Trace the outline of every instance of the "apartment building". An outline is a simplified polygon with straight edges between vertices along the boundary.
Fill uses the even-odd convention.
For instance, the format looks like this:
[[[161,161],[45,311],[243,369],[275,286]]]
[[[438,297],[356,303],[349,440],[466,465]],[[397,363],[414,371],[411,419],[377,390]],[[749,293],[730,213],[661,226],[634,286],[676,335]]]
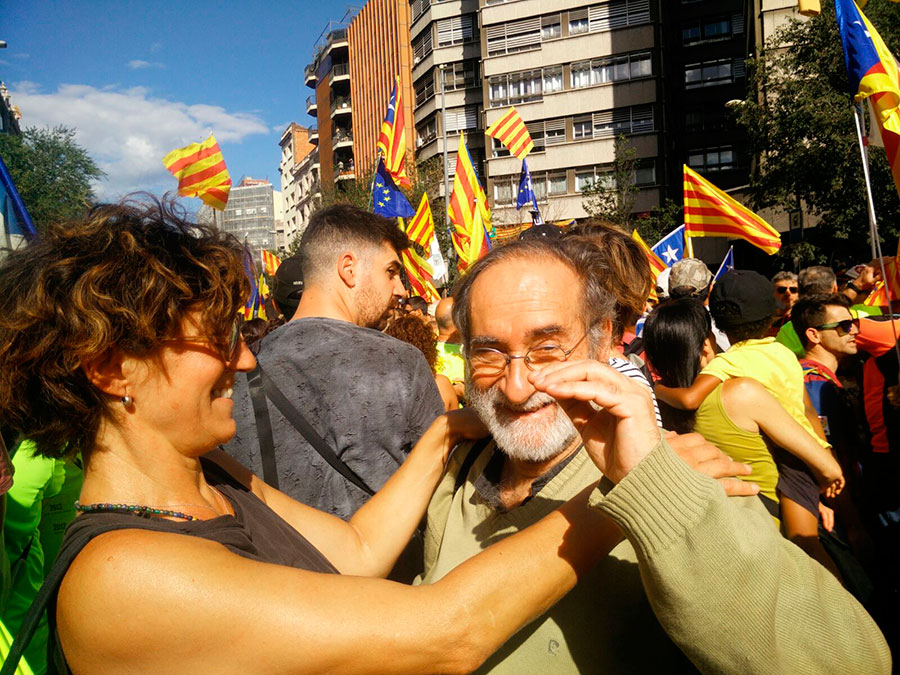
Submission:
[[[659,203],[661,192],[660,173],[664,153],[662,117],[661,57],[658,41],[660,19],[658,5],[647,0],[612,0],[598,4],[567,0],[551,3],[535,0],[501,1],[481,0],[481,48],[483,56],[483,95],[486,127],[501,117],[510,105],[516,105],[536,145],[527,159],[544,220],[559,220],[585,217],[582,191],[591,184],[610,180],[617,136],[624,135],[636,152],[635,182],[640,187],[635,210],[647,211]],[[488,192],[494,199],[494,225],[514,225],[531,218],[527,210],[514,210],[521,163],[495,140],[488,146],[485,159]]]
[[[332,185],[341,181],[354,178],[353,138],[350,95],[349,46],[347,24],[343,21],[328,23],[315,44],[313,61],[304,68],[304,83],[315,91],[306,101],[306,112],[316,118],[316,123],[310,130],[309,141],[319,147],[320,178],[323,185]]]
[[[456,155],[461,132],[465,132],[467,145],[483,183],[484,176],[484,134],[481,50],[479,24],[479,0],[448,0],[441,2],[425,0],[412,0],[410,34],[413,56],[412,74],[414,95],[415,139],[416,160],[420,162],[437,156],[442,159],[446,137],[450,178],[455,172]]]
[[[279,168],[282,198],[284,203],[284,215],[280,227],[276,229],[275,242],[276,250],[282,252],[288,249],[295,237],[302,233],[308,221],[312,203],[311,197],[318,192],[318,148],[309,141],[310,130],[292,122],[285,130],[280,138],[281,158]],[[310,156],[315,154],[315,162],[305,160]]]
[[[259,265],[261,249],[273,251],[277,248],[275,235],[283,214],[283,205],[280,192],[276,192],[269,181],[244,177],[238,185],[231,188],[226,210],[215,215],[216,225],[224,231],[232,234],[242,241],[246,242],[255,260]]]

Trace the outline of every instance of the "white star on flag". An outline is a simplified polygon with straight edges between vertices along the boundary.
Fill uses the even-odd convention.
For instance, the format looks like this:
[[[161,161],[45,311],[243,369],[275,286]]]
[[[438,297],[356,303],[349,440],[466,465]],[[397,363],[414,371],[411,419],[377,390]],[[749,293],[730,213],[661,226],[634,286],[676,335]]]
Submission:
[[[666,263],[671,266],[675,262],[677,261],[678,250],[669,245],[662,253],[666,260]]]

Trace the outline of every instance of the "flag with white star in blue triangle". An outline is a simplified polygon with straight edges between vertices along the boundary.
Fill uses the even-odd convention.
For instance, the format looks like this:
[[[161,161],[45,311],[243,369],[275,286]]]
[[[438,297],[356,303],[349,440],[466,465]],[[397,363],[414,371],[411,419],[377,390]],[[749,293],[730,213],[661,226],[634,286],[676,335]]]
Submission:
[[[373,185],[373,212],[386,217],[409,217],[414,216],[416,212],[402,192],[396,187],[384,166],[383,160],[379,158]]]
[[[685,242],[684,235],[684,224],[671,232],[650,248],[669,268],[684,257]]]

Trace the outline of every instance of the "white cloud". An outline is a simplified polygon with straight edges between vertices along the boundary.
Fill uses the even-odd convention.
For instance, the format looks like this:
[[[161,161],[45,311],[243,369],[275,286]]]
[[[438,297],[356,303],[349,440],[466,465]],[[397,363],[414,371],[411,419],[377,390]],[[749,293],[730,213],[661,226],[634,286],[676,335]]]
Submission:
[[[132,60],[127,63],[129,68],[137,70],[140,69],[165,69],[165,64],[158,62],[153,62],[142,60]]]
[[[51,126],[64,125],[75,129],[77,139],[107,174],[107,178],[96,184],[95,189],[101,199],[114,200],[125,194],[138,190],[147,190],[159,193],[174,189],[176,183],[161,163],[163,156],[173,149],[205,139],[212,131],[219,142],[240,142],[249,135],[270,133],[269,127],[259,116],[241,112],[230,112],[220,107],[203,104],[191,104],[152,97],[146,88],[97,88],[86,85],[61,85],[55,93],[42,94],[34,82],[21,82],[14,85],[11,92],[23,115],[22,126]]]

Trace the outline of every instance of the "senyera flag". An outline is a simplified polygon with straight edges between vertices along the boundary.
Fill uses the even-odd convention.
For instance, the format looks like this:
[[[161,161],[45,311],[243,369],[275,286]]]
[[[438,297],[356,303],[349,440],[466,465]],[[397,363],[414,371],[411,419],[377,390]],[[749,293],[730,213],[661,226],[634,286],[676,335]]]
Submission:
[[[857,104],[867,98],[872,107],[873,116],[876,120],[898,192],[900,193],[900,107],[900,74],[897,62],[874,27],[852,0],[835,0],[836,17],[843,46],[846,66],[848,73],[850,90]]]
[[[427,259],[418,255],[412,247],[401,250],[401,257],[411,286],[414,292],[429,302],[433,302],[439,300],[439,295],[433,284],[433,269]]]
[[[498,139],[510,152],[520,160],[524,160],[528,154],[533,149],[534,144],[526,125],[515,107],[511,106],[506,113],[489,127],[485,132],[489,137]]]
[[[646,254],[649,266],[649,273],[654,283],[651,286],[649,298],[652,300],[658,300],[658,295],[656,292],[656,280],[662,271],[666,270],[668,267],[653,251],[645,242],[636,229],[632,232],[632,237]]]
[[[376,148],[382,153],[386,170],[396,181],[400,186],[408,188],[412,186],[406,172],[405,166],[406,152],[405,119],[401,98],[400,87],[400,79],[397,75],[390,98],[386,115],[382,124]]]
[[[261,250],[261,256],[264,272],[271,277],[274,276],[278,268],[282,262],[282,260],[274,254],[266,250]]]
[[[450,198],[450,220],[454,226],[452,236],[454,247],[458,255],[457,265],[459,272],[463,273],[477,260],[487,254],[490,249],[490,241],[486,231],[490,221],[490,213],[487,207],[485,194],[478,180],[478,176],[465,142],[464,132],[460,137],[454,180]]]
[[[764,220],[688,167],[684,165],[684,216],[686,244],[689,237],[725,237],[744,240],[773,255],[781,246],[780,234]]]
[[[423,193],[420,203],[415,215],[409,222],[406,228],[406,233],[410,240],[418,244],[425,250],[429,250],[431,245],[431,241],[434,236],[434,223],[429,201],[426,193]]]
[[[216,209],[225,210],[232,183],[220,149],[214,137],[211,133],[209,138],[201,143],[195,143],[172,151],[163,158],[163,164],[178,180],[178,191],[179,196],[199,197],[203,202]]]

